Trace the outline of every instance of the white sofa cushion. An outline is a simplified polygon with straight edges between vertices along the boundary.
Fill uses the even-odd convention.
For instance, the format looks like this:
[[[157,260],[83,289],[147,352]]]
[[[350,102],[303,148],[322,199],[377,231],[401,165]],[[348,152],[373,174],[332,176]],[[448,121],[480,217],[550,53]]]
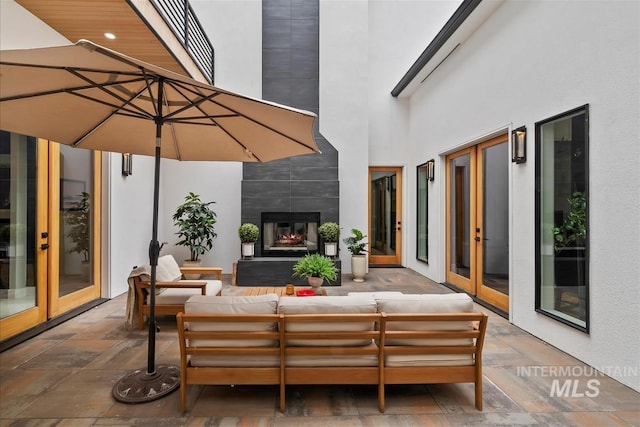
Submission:
[[[169,305],[167,304],[181,305],[185,304],[188,299],[193,296],[201,296],[201,290],[197,288],[163,288],[163,293],[156,293],[156,304],[162,304]],[[222,290],[222,282],[219,280],[206,280],[207,283],[206,288],[206,296],[215,296]]]
[[[203,296],[192,296],[185,302],[185,313],[192,314],[275,314],[279,297],[275,294],[265,294],[257,296],[221,296],[217,297]],[[196,322],[189,325],[189,329],[195,331],[277,331],[277,323],[257,322]],[[277,345],[277,340],[200,340],[196,340],[201,345],[223,347],[248,347],[263,346],[268,347]]]
[[[439,313],[468,313],[473,312],[473,300],[466,294],[458,293],[450,294],[418,294],[388,295],[376,299],[379,312],[392,313],[414,313],[418,314]],[[442,355],[421,355],[394,355],[385,357],[386,366],[428,366],[451,365],[466,365],[474,363],[471,355],[446,354]],[[459,321],[454,322],[391,322],[387,324],[387,331],[402,330],[411,330],[415,331],[428,330],[467,330],[472,329],[473,325],[470,321]],[[472,345],[473,339],[447,339],[435,340],[431,339],[425,340],[413,339],[409,340],[393,339],[386,339],[386,345],[433,346],[439,345],[462,346]]]
[[[281,297],[278,306],[278,313],[288,314],[332,314],[355,313],[377,313],[376,301],[370,296],[352,295],[354,296],[324,296],[302,297]],[[286,323],[287,331],[298,332],[321,331],[367,331],[374,330],[375,322],[344,322],[340,323],[319,321],[306,323]],[[291,340],[287,343],[294,346],[361,346],[371,344],[371,340],[349,340],[339,339],[329,340]]]
[[[213,298],[208,296],[192,296],[185,304],[185,314],[275,314],[279,297],[275,294],[266,294],[258,296],[222,296]],[[190,361],[191,366],[207,367],[277,367],[280,363],[280,355],[234,355],[230,356],[192,355]],[[277,323],[251,322],[218,322],[212,323],[200,322],[188,324],[189,330],[198,331],[277,331]],[[222,347],[278,347],[278,340],[193,340],[190,345]]]
[[[382,298],[386,296],[393,295],[403,295],[403,293],[399,291],[374,291],[370,292],[350,292],[346,295],[351,296],[370,296],[374,298],[374,299],[378,298]]]

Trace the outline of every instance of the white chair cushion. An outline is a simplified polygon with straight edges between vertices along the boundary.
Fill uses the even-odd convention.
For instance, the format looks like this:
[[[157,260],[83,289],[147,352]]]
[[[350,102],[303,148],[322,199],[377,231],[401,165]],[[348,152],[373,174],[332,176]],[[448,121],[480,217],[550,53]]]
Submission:
[[[172,255],[164,255],[166,256],[159,257],[156,272],[156,277],[158,281],[177,281],[182,278],[182,274],[180,268]]]
[[[163,292],[156,295],[156,304],[163,304],[167,305],[171,304],[175,305],[179,305],[185,304],[188,299],[193,296],[202,296],[200,289],[194,288],[163,288]],[[215,296],[222,290],[222,282],[219,280],[207,280],[206,291],[206,296]]]

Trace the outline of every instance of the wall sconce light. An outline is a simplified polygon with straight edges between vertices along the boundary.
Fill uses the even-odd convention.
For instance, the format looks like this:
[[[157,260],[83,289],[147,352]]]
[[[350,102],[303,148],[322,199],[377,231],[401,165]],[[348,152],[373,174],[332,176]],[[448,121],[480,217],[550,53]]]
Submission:
[[[435,162],[432,158],[431,160],[427,161],[426,166],[427,166],[426,173],[426,177],[428,181],[434,181],[435,175]]]
[[[133,155],[130,153],[123,153],[122,156],[122,176],[127,176],[132,175],[132,161]]]
[[[522,126],[512,131],[512,162],[519,164],[526,162],[526,127]]]

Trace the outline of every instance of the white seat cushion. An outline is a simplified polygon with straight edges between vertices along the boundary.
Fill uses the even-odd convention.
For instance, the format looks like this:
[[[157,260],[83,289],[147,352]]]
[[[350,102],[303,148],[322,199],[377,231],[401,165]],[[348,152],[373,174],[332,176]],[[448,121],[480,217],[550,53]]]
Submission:
[[[163,304],[167,305],[171,304],[176,305],[181,304],[185,304],[188,299],[193,296],[201,295],[201,290],[197,288],[163,288],[162,292],[156,294],[156,304]],[[206,296],[215,296],[222,290],[222,282],[219,280],[207,280],[206,291]]]

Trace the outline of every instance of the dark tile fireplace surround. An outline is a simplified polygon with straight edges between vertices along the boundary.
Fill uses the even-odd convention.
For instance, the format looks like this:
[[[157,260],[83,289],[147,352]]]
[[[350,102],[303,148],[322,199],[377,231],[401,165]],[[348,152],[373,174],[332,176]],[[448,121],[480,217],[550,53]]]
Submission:
[[[250,222],[260,226],[260,240],[256,243],[254,260],[237,260],[236,284],[240,286],[284,286],[289,283],[306,286],[306,280],[291,277],[293,264],[307,252],[324,251],[323,246],[317,236],[317,228],[320,223],[328,221],[339,222],[338,152],[319,132],[316,121],[315,138],[322,154],[307,155],[265,163],[244,163],[241,202],[241,223]],[[318,1],[300,0],[264,0],[262,4],[263,16],[262,83],[263,99],[318,113],[319,107],[319,10]],[[336,259],[336,265],[340,268],[340,261]],[[341,285],[339,280],[332,285]]]

